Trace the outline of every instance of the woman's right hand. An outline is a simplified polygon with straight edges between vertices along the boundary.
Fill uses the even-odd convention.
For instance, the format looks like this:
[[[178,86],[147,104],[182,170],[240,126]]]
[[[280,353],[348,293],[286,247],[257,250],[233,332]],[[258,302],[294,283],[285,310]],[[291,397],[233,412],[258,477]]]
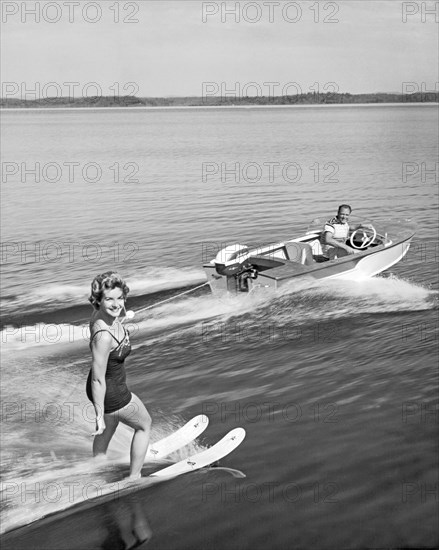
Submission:
[[[94,436],[99,435],[103,433],[106,427],[105,422],[103,417],[101,417],[96,419],[96,431],[91,434],[91,436]]]

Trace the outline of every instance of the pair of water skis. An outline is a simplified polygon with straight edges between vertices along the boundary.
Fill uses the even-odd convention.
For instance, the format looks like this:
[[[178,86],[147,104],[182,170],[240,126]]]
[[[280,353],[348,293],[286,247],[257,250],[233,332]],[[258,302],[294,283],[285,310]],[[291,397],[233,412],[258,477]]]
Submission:
[[[107,489],[103,487],[100,493],[99,499],[116,491],[121,496],[132,491],[136,491],[174,478],[181,475],[213,465],[236,449],[244,440],[246,433],[243,428],[239,427],[230,431],[219,441],[211,447],[191,455],[186,458],[156,471],[135,481],[122,481],[111,485]],[[178,430],[150,445],[144,462],[164,460],[169,455],[191,443],[205,431],[210,421],[206,415],[197,415]],[[236,477],[246,477],[243,473],[238,470],[223,468]]]

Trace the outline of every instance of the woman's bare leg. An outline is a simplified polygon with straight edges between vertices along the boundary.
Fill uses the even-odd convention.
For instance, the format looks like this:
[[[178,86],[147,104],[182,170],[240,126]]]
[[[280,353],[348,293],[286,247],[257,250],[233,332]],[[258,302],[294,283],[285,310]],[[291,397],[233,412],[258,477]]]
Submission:
[[[102,454],[106,454],[107,449],[117,427],[119,422],[118,411],[104,415],[105,425],[106,427],[103,433],[94,437],[93,446],[93,454],[94,456]]]
[[[129,479],[135,479],[141,477],[141,470],[143,465],[149,442],[151,426],[151,418],[142,401],[133,393],[132,398],[129,404],[118,411],[118,417],[120,421],[134,429],[134,434],[131,445],[131,462]]]

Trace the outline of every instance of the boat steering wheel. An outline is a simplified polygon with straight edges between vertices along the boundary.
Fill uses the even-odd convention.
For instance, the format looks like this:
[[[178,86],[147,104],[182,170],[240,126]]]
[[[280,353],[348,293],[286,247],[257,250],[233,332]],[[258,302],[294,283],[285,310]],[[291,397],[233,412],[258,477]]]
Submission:
[[[375,228],[371,225],[370,227],[360,227],[355,230],[350,237],[349,240],[350,245],[355,249],[359,249],[361,250],[366,248],[374,243],[377,236],[377,232]],[[360,231],[362,232],[361,243],[360,245],[355,244],[354,239],[356,235]]]

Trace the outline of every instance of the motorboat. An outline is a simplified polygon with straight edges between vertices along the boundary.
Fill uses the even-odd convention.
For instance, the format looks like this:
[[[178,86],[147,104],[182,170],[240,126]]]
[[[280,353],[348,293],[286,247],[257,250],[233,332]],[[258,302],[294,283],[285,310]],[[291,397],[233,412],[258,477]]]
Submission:
[[[294,280],[338,279],[363,280],[374,276],[388,269],[399,261],[406,255],[415,232],[413,223],[408,220],[388,222],[383,226],[364,220],[357,222],[350,220],[349,236],[346,243],[354,252],[350,254],[339,249],[333,249],[345,255],[328,254],[323,243],[324,221],[318,219],[313,221],[303,236],[277,243],[255,246],[233,243],[219,250],[215,258],[203,266],[210,288],[214,294],[233,293],[248,293],[258,289],[277,289]]]

